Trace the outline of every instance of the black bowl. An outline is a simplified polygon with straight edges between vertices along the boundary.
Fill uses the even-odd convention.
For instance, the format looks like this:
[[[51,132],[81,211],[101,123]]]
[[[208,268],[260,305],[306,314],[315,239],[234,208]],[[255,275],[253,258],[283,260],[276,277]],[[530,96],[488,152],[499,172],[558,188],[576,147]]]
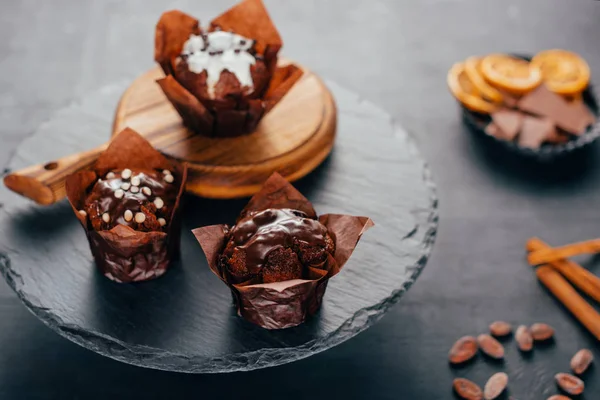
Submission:
[[[497,146],[503,150],[529,158],[545,162],[554,160],[571,154],[578,150],[588,147],[591,144],[600,136],[600,121],[592,125],[581,136],[573,137],[568,142],[560,144],[544,144],[538,149],[527,148],[519,146],[516,142],[503,140],[497,138],[487,133],[485,129],[491,121],[490,115],[474,112],[461,105],[464,122],[470,130],[484,138],[491,145]],[[582,93],[582,98],[584,102],[593,113],[600,120],[600,112],[597,100],[600,95],[591,83]],[[530,61],[532,57],[517,55],[516,56]]]

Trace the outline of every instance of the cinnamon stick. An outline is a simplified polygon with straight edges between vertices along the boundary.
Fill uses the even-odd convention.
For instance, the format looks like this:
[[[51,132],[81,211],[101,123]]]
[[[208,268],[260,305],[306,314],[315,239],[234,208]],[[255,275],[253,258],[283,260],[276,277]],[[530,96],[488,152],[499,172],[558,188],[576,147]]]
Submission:
[[[600,340],[600,315],[589,303],[585,301],[569,283],[563,278],[559,272],[549,265],[544,265],[536,269],[536,274],[538,278],[577,319],[584,325],[593,336]]]
[[[574,285],[598,302],[600,302],[600,278],[576,263],[565,259],[554,261],[548,264],[558,271]],[[526,247],[527,251],[532,252],[547,249],[551,249],[551,247],[538,238],[532,238],[527,241]]]
[[[583,254],[592,254],[600,252],[600,239],[593,240],[587,241],[572,244],[560,247],[542,249],[531,252],[528,256],[528,262],[533,266],[552,262]]]

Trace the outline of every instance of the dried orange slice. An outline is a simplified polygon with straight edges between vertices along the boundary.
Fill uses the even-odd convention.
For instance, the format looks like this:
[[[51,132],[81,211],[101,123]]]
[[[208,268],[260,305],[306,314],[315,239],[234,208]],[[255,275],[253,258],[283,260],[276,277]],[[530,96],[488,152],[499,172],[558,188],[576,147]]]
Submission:
[[[496,103],[503,103],[503,97],[501,93],[493,87],[487,83],[480,70],[481,61],[481,57],[470,57],[465,60],[464,66],[466,75],[479,92],[482,97]]]
[[[492,54],[483,58],[480,68],[482,73],[487,81],[499,88],[512,93],[521,94],[528,92],[537,87],[542,81],[542,77],[540,68],[532,65],[526,60],[508,55],[502,54]]]
[[[482,113],[490,113],[496,110],[496,106],[480,97],[479,91],[473,84],[465,72],[465,68],[463,63],[457,63],[449,70],[447,77],[447,83],[451,92],[455,98],[463,104],[467,108],[474,111]]]
[[[545,51],[539,53],[532,59],[531,64],[537,67],[541,70],[543,80],[548,88],[555,93],[566,95],[571,95],[579,93],[587,87],[590,79],[590,68],[586,61],[579,55],[570,51],[554,49]]]

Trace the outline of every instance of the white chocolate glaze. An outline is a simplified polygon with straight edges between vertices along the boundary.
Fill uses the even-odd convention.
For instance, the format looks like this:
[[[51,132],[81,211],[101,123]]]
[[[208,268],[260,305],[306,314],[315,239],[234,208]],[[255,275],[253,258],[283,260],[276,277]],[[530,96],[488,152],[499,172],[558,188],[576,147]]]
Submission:
[[[206,70],[207,74],[207,87],[210,98],[214,98],[214,88],[220,78],[221,72],[226,70],[234,74],[242,86],[250,92],[253,88],[253,83],[251,73],[251,66],[255,64],[255,57],[247,51],[253,46],[253,41],[242,36],[233,33],[221,31],[215,31],[202,36],[192,34],[184,45],[183,54],[186,58],[189,70],[194,73],[199,74]]]

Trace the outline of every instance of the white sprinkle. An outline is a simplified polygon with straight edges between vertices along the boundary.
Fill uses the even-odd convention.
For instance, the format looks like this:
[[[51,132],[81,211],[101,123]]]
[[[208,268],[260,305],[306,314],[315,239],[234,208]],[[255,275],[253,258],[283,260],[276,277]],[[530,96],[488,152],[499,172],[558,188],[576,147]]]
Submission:
[[[126,210],[124,213],[124,217],[125,221],[129,222],[130,221],[133,219],[133,214],[131,210]]]
[[[131,179],[131,184],[134,186],[139,186],[141,182],[140,178],[137,176],[136,176]]]
[[[131,186],[131,184],[127,182],[126,182],[122,184],[121,185],[121,189],[125,191],[129,190],[129,189]]]
[[[154,205],[156,206],[157,210],[161,210],[164,205],[164,201],[159,197],[156,197],[154,201]]]
[[[115,174],[112,172],[110,172],[106,175],[106,179],[111,179],[115,178]]]
[[[171,175],[171,172],[170,171],[165,169],[165,170],[162,171],[163,175]]]
[[[168,183],[170,183],[174,182],[174,178],[173,175],[169,174],[164,176],[164,180]]]
[[[140,223],[140,224],[144,222],[146,218],[145,214],[140,212],[139,212],[135,214],[135,222]]]
[[[135,186],[132,186],[130,190],[132,194],[133,193],[138,193],[140,191],[139,187]]]
[[[110,215],[108,213],[104,213],[102,216],[102,220],[106,223],[109,223],[110,221]]]
[[[161,226],[165,226],[166,224],[166,220],[163,218],[158,218],[158,222],[160,225]]]
[[[86,217],[87,215],[86,211],[84,210],[79,210],[78,212],[81,216]]]
[[[129,169],[124,169],[121,174],[122,179],[129,179],[131,177],[132,173],[133,172]]]
[[[142,191],[146,196],[151,196],[152,193],[150,188],[146,187],[144,187],[143,186]]]
[[[120,199],[124,197],[124,191],[121,189],[117,189],[114,193],[115,198]]]

